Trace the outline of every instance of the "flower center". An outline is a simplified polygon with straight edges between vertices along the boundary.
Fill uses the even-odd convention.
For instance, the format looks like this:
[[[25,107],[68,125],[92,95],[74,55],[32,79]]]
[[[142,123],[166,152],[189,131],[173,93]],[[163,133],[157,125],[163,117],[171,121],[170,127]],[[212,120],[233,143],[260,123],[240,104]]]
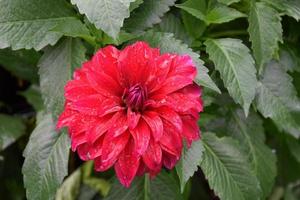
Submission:
[[[132,86],[128,89],[125,89],[123,96],[123,99],[127,106],[131,108],[134,111],[139,111],[143,109],[143,105],[147,97],[147,93],[146,88],[144,88],[139,84],[135,84],[137,85]]]

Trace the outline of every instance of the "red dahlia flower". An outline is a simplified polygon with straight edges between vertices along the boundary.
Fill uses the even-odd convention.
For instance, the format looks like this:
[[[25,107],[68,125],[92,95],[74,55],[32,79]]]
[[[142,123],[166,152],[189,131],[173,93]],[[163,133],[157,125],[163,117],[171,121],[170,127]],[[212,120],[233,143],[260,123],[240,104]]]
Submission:
[[[65,87],[65,109],[59,118],[57,125],[58,129],[67,125],[72,144],[72,151],[76,150],[82,160],[95,160],[95,170],[100,171],[106,170],[113,166],[120,181],[124,186],[128,187],[136,175],[141,175],[148,172],[153,176],[160,172],[162,166],[172,169],[180,158],[184,139],[189,145],[200,137],[197,121],[199,117],[199,113],[203,108],[201,97],[201,88],[192,82],[196,75],[196,69],[190,57],[186,55],[183,56],[167,53],[161,55],[158,48],[150,48],[146,42],[138,42],[120,51],[112,46],[108,46],[98,51],[90,61],[84,63],[82,67],[74,72],[73,80],[69,81]]]

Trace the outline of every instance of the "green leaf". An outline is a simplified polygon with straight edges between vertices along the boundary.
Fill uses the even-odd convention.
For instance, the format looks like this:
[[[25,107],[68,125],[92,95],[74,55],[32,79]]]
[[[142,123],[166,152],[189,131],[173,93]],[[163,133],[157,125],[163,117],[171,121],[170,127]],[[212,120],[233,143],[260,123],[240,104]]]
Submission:
[[[216,68],[219,72],[229,93],[233,98],[236,102],[242,105],[245,113],[247,116],[249,109],[250,105],[253,100],[255,96],[255,91],[257,84],[256,74],[256,70],[254,65],[254,61],[249,52],[249,49],[243,44],[241,40],[235,39],[228,39],[210,39],[205,42],[210,59],[214,62]]]
[[[258,200],[261,194],[259,183],[251,170],[250,164],[247,160],[246,154],[239,149],[239,144],[234,140],[228,137],[218,138],[212,133],[204,133],[202,138],[203,144],[205,148],[202,161],[200,164],[202,171],[203,169],[204,174],[207,179],[210,186],[215,192],[215,194],[223,200]]]
[[[149,27],[151,27],[155,24],[158,24],[161,20],[161,19],[166,12],[169,11],[170,7],[173,6],[176,0],[147,0],[136,9],[132,12],[130,18],[126,19],[124,25],[125,30],[129,31],[130,32],[139,32],[144,30]]]
[[[118,180],[115,180],[110,191],[108,196],[103,200],[171,200],[169,199],[176,200],[183,200],[182,196],[179,189],[177,182],[172,175],[165,172],[161,172],[154,178],[149,180],[148,176],[140,177],[135,178],[130,187],[126,188],[120,184]]]
[[[93,45],[95,44],[95,38],[92,36],[91,35],[89,29],[83,24],[80,21],[76,20],[67,23],[61,24],[59,24],[52,29],[51,30],[51,31],[63,34],[64,36],[75,37],[73,38],[79,37],[84,39]]]
[[[13,51],[9,49],[1,49],[0,52],[0,65],[4,67],[5,69],[9,71],[14,75],[22,79],[27,80],[34,83],[38,83],[38,72],[37,74],[38,69],[36,66],[38,61],[40,57],[40,54],[32,50],[23,50]]]
[[[287,15],[292,17],[298,21],[300,20],[300,4],[299,0],[262,0],[265,2],[273,6],[277,9],[284,12]]]
[[[26,195],[28,199],[33,200],[50,199],[54,199],[57,190],[64,178],[67,174],[68,170],[68,158],[70,145],[70,141],[67,133],[57,133],[55,130],[55,125],[50,114],[46,114],[38,124],[31,135],[23,155],[24,155],[25,159],[22,170],[24,177],[24,183],[26,190]]]
[[[285,68],[286,71],[295,72],[295,71],[300,72],[300,53],[298,48],[297,47],[287,43],[286,44],[281,46],[280,48],[279,57],[279,62],[281,66]]]
[[[251,7],[248,20],[249,20],[249,24],[248,31],[250,35],[250,40],[252,43],[252,47],[257,64],[261,72],[263,69],[263,65],[270,60],[274,54],[278,49],[278,41],[282,42],[282,32],[281,19],[278,12],[274,9],[263,3],[253,3]]]
[[[71,0],[72,3],[77,5],[78,8],[81,13],[86,15],[89,20],[94,23],[96,27],[101,29],[111,37],[116,38],[118,35],[123,24],[125,18],[129,17],[130,12],[129,11],[130,3],[135,1],[133,0],[100,0],[102,1],[96,0]]]
[[[300,163],[300,142],[298,138],[298,140],[292,137],[286,137],[287,145],[291,153],[297,161],[298,162]]]
[[[185,185],[191,176],[193,176],[194,172],[197,171],[199,165],[202,159],[202,155],[204,150],[202,142],[200,140],[192,143],[191,147],[189,149],[185,148],[183,150],[180,161],[178,162],[176,166],[176,170],[180,180],[181,192],[185,191],[184,190]]]
[[[55,199],[58,200],[73,200],[77,199],[77,195],[78,196],[81,183],[81,169],[77,169],[76,171],[72,173],[69,177],[67,177],[61,186],[57,191]]]
[[[130,12],[131,12],[140,6],[144,1],[145,0],[136,0],[130,4]]]
[[[74,69],[81,66],[82,62],[85,61],[85,52],[86,50],[80,40],[76,39],[66,39],[55,46],[47,49],[41,59],[39,63],[40,84],[41,90],[42,95],[44,100],[47,111],[51,112],[55,118],[62,111],[64,104],[64,87],[67,81],[67,80],[71,79]]]
[[[271,61],[266,67],[264,72],[263,77],[259,84],[257,91],[257,95],[256,99],[257,109],[261,112],[263,116],[267,118],[271,118],[280,129],[285,131],[296,137],[300,137],[300,124],[295,119],[292,112],[295,108],[299,106],[299,100],[295,89],[292,83],[292,79],[277,62]]]
[[[191,39],[187,34],[181,21],[180,22],[180,18],[170,13],[168,14],[167,14],[163,17],[161,22],[158,25],[158,30],[161,32],[169,33],[173,33],[175,38],[183,41],[188,44],[190,43]]]
[[[12,47],[13,50],[24,48],[28,49],[32,48],[39,50],[49,44],[54,45],[62,35],[62,34],[49,31],[50,30],[59,24],[66,24],[74,21],[78,21],[72,7],[64,0],[12,0],[0,0],[0,48]]]
[[[0,114],[0,151],[6,148],[13,143],[20,137],[25,133],[25,129],[26,129],[25,125],[21,118],[7,115],[4,114]]]
[[[193,1],[195,0],[189,0],[182,4],[175,6],[182,9],[199,19],[205,22],[207,25],[212,24],[219,24],[231,21],[238,18],[245,17],[246,17],[246,15],[232,8],[226,6],[222,4],[215,4],[212,8],[208,8],[208,9],[204,11],[203,8],[199,7],[195,7]]]
[[[19,93],[26,98],[27,102],[33,106],[36,111],[40,111],[44,109],[44,106],[39,87],[35,85],[31,85],[26,91],[23,91]]]
[[[271,191],[274,184],[276,173],[276,158],[274,154],[264,143],[265,136],[264,135],[263,123],[259,116],[251,112],[246,119],[244,115],[240,109],[231,112],[228,129],[228,133],[233,137],[238,140],[240,145],[244,151],[247,155],[248,160],[251,165],[251,167],[259,181],[262,189],[262,199],[265,199]]]
[[[196,65],[198,72],[196,79],[197,83],[205,87],[207,87],[215,91],[220,93],[220,90],[218,88],[209,76],[208,73],[208,69],[203,65],[203,61],[199,59],[199,54],[198,54],[194,52],[185,44],[181,42],[181,41],[174,38],[173,34],[167,33],[162,33],[150,31],[148,31],[139,39],[147,41],[152,47],[159,47],[162,53],[168,52],[182,54],[188,54],[193,60]]]
[[[228,5],[231,5],[229,4],[240,2],[240,0],[218,0],[218,2]]]

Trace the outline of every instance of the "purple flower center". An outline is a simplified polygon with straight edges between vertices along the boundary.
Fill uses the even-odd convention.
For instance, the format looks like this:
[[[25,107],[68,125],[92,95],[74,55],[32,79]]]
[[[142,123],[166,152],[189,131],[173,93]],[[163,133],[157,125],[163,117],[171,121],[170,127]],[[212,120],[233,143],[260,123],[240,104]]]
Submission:
[[[143,108],[144,103],[147,97],[147,92],[146,88],[144,88],[139,84],[135,84],[137,85],[132,86],[128,89],[125,89],[123,96],[123,99],[127,106],[131,108],[134,111],[141,111]]]

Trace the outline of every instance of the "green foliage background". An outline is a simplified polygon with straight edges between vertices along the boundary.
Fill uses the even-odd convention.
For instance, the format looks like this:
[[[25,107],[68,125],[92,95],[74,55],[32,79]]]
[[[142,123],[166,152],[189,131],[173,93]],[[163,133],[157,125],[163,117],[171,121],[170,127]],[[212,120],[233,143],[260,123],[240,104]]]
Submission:
[[[198,199],[251,200],[267,199],[274,200],[300,200],[300,103],[299,99],[300,85],[300,0],[42,0],[0,0],[0,163],[0,199],[59,200],[95,200],[99,199],[112,200],[194,200]],[[70,141],[65,131],[57,132],[54,126],[64,104],[63,89],[67,80],[71,79],[73,71],[101,47],[111,44],[121,48],[137,40],[147,41],[152,47],[159,47],[162,52],[172,52],[190,55],[197,66],[198,72],[196,82],[204,88],[203,99],[206,106],[199,122],[202,133],[202,140],[194,143],[191,148],[183,150],[181,159],[173,171],[164,170],[155,178],[150,180],[148,176],[136,178],[129,189],[122,187],[116,179],[112,170],[102,173],[94,173],[92,162],[82,163],[74,152],[70,152]]]

